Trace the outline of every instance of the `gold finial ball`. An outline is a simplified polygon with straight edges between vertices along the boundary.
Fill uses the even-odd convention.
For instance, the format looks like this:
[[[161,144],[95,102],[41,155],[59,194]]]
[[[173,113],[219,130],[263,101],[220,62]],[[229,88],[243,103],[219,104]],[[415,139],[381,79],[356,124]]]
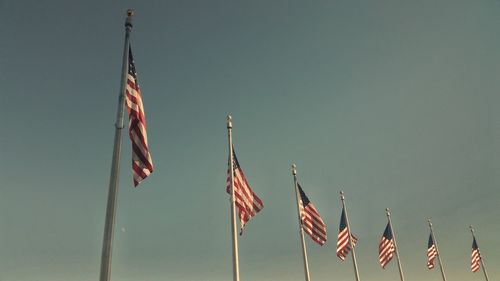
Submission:
[[[127,16],[131,17],[131,15],[132,17],[134,13],[132,9],[128,9],[127,12]]]
[[[226,118],[226,122],[227,126],[228,129],[232,128],[232,118],[231,114],[228,114]]]

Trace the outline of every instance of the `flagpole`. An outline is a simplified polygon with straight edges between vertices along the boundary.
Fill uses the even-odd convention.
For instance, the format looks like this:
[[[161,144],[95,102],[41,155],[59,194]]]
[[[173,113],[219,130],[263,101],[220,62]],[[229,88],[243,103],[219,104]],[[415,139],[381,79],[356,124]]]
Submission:
[[[390,227],[391,232],[394,242],[395,251],[398,264],[398,267],[400,275],[401,281],[404,281],[404,276],[400,259],[399,253],[399,249],[397,243],[397,241],[393,226],[392,227],[392,222],[389,208],[386,208],[386,213]]]
[[[232,242],[233,269],[233,281],[239,281],[239,265],[238,246],[238,242],[236,224],[236,210],[235,203],[234,180],[234,167],[232,136],[232,119],[231,115],[227,115],[227,120],[226,118],[228,133],[229,153],[230,185],[231,199],[230,197],[231,207],[231,220]]]
[[[442,275],[443,281],[446,281],[446,277],[445,275],[443,266],[439,250],[438,246],[437,241],[434,235],[433,226],[431,221],[429,217],[428,222],[432,238],[435,246],[438,259],[440,267],[440,270]]]
[[[128,71],[128,64],[129,42],[130,33],[132,29],[132,21],[133,11],[129,9],[127,12],[127,17],[125,23],[125,38],[122,65],[121,81],[115,127],[114,146],[112,160],[112,164],[110,176],[108,196],[106,212],[102,251],[100,273],[100,281],[110,281],[111,269],[112,251],[115,223],[115,219],[119,177],[119,165],[122,141],[122,132],[124,120],[124,97],[126,76]]]
[[[482,269],[485,277],[486,281],[489,281],[489,278],[487,273],[486,270],[484,263],[483,258],[480,252],[479,250],[479,252],[479,256],[481,264]],[[477,245],[477,240],[475,236],[475,231],[471,225],[470,228],[473,238],[476,242]],[[477,248],[479,249],[479,247]]]
[[[305,278],[306,281],[310,281],[309,267],[308,264],[307,251],[304,236],[304,231],[303,231],[301,215],[299,203],[299,194],[298,189],[297,174],[296,165],[292,163],[292,172],[294,180],[295,193],[296,197],[297,205],[297,209],[299,224],[299,229],[301,240],[303,259],[304,266]]]
[[[350,227],[345,200],[344,192],[342,190],[340,193],[340,196],[345,214],[346,220],[346,224],[348,232],[348,239],[352,253],[352,257],[355,275],[356,281],[360,281],[360,279],[358,271],[356,258],[354,246],[352,240]]]

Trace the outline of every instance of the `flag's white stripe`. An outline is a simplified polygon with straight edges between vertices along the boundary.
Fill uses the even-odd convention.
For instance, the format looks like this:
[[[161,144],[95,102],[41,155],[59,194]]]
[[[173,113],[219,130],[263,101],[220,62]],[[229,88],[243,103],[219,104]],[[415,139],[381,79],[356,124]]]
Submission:
[[[245,183],[245,181],[242,175],[238,169],[237,169],[235,174],[236,178],[236,182],[237,184],[234,192],[238,192],[241,196],[242,197],[238,199],[241,199],[247,209],[252,210],[255,208],[253,207],[254,203],[258,204],[254,199],[253,193]]]

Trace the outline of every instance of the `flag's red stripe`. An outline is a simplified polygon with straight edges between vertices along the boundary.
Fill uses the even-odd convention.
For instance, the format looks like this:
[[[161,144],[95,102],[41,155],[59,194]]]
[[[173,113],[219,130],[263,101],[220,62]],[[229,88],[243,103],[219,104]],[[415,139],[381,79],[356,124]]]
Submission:
[[[339,230],[337,245],[337,256],[342,260],[344,260],[351,249],[348,237],[347,227],[340,231]],[[351,234],[351,238],[353,246],[355,246],[357,242],[357,238],[355,236]]]
[[[428,258],[428,262],[427,263],[428,269],[433,269],[434,267],[434,261],[437,256],[437,253],[435,245],[433,245],[429,248],[428,249],[427,254]]]
[[[317,231],[323,235],[326,236],[326,229],[325,224],[319,224],[315,223],[306,217],[303,220],[304,223],[308,223],[311,227],[312,228],[316,229],[316,231]]]
[[[393,241],[394,240],[389,240],[384,237],[384,235],[381,239],[379,246],[379,261],[383,269],[390,261],[391,261],[393,257],[393,253],[395,252],[395,247]]]
[[[480,254],[478,249],[473,249],[471,256],[471,270],[472,272],[476,272],[479,270],[480,266],[481,259]]]

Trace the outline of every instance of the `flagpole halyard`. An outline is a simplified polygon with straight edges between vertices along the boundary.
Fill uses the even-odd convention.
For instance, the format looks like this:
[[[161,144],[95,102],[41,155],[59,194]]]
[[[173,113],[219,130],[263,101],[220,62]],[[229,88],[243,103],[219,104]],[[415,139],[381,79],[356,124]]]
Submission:
[[[115,127],[114,145],[108,195],[104,230],[100,272],[100,281],[110,281],[111,270],[112,250],[115,225],[115,217],[117,206],[117,199],[119,179],[119,165],[122,141],[122,130],[124,126],[124,111],[125,85],[128,68],[129,39],[132,28],[132,21],[133,11],[129,9],[127,12],[127,17],[125,23],[125,38],[122,65],[121,81]]]
[[[229,156],[230,193],[231,195],[230,199],[231,209],[231,220],[232,242],[232,246],[233,268],[233,281],[240,281],[239,272],[239,263],[238,242],[236,224],[236,210],[235,203],[234,180],[234,167],[232,135],[232,116],[228,114],[226,119],[228,134]]]
[[[299,196],[298,187],[297,174],[296,165],[292,163],[292,173],[294,180],[294,186],[296,198],[299,227],[301,242],[303,258],[304,267],[305,279],[306,281],[310,281],[310,276],[308,263],[307,252],[304,236],[304,231],[302,225],[301,213],[299,203]]]
[[[433,227],[432,223],[430,218],[428,218],[428,222],[430,230],[430,231],[436,251],[440,267],[440,270],[442,275],[443,281],[446,281],[446,278],[442,262],[439,250],[437,241],[434,234]]]
[[[399,271],[400,275],[401,281],[405,281],[404,276],[400,259],[399,253],[399,249],[397,243],[396,234],[395,236],[393,225],[392,227],[392,222],[389,208],[386,208],[386,213],[390,227],[392,237],[394,241],[394,244],[395,250],[398,266]]]
[[[344,191],[340,191],[340,196],[345,214],[346,223],[348,234],[348,239],[349,243],[352,253],[352,257],[354,270],[356,281],[360,281],[360,280],[357,263],[354,246],[353,243],[351,235],[351,231],[345,201]]]
[[[481,251],[479,251],[480,265],[484,274],[486,281],[489,281],[489,278],[485,267],[483,258],[480,252]],[[471,226],[469,226],[474,240],[474,242],[475,240],[477,245],[477,240],[475,236],[475,231],[473,227],[472,228],[472,224]],[[477,248],[479,249],[479,247]]]

